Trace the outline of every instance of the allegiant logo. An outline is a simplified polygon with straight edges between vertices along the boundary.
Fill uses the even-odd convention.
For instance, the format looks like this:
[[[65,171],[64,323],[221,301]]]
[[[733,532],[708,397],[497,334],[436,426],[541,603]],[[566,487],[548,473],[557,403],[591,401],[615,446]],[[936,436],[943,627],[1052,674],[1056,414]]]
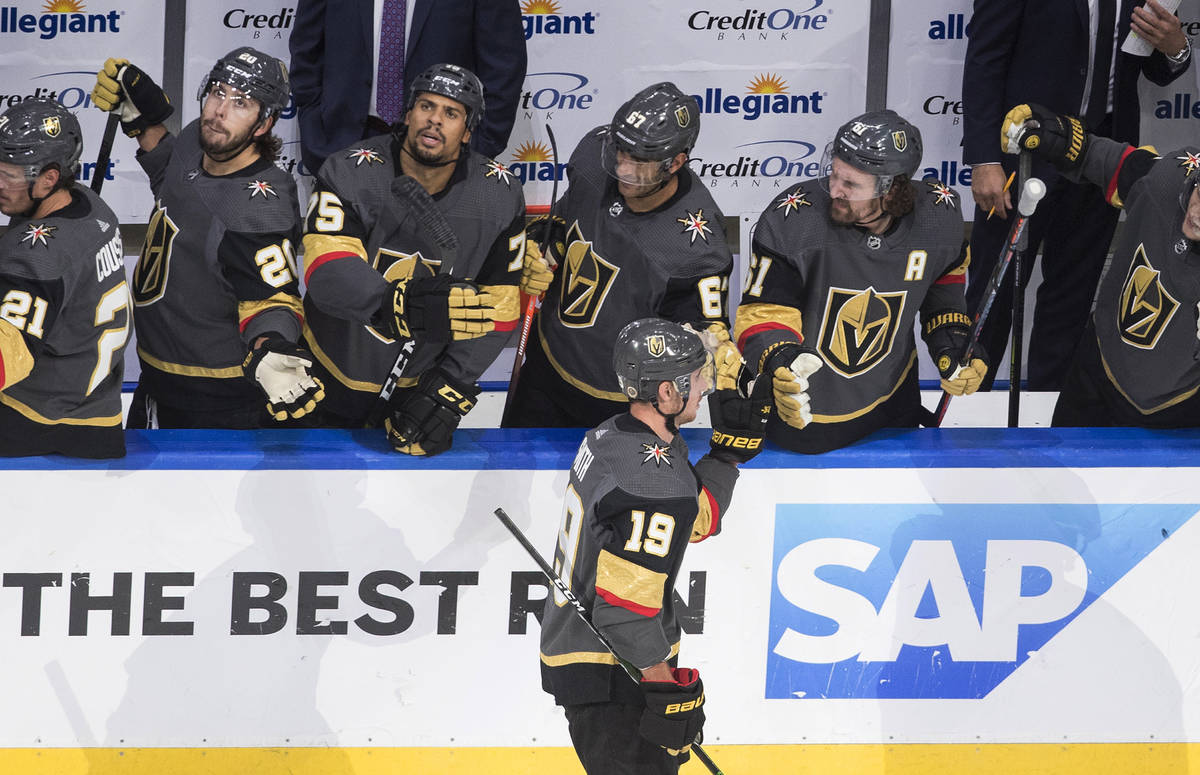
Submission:
[[[0,34],[37,34],[42,39],[49,40],[66,33],[120,33],[118,23],[122,12],[113,9],[103,13],[85,13],[84,4],[78,0],[47,0],[42,15],[22,14],[16,6],[0,7]]]
[[[562,15],[559,3],[554,0],[526,0],[521,5],[524,38],[528,40],[536,34],[543,35],[594,35],[596,15],[590,10],[581,15]]]
[[[563,180],[567,166],[566,162],[554,163],[549,145],[541,142],[531,140],[517,147],[507,168],[522,184],[535,181]]]
[[[765,114],[822,114],[821,102],[826,95],[816,90],[806,94],[790,94],[787,82],[775,74],[760,74],[747,85],[745,95],[727,94],[719,87],[706,88],[702,94],[693,94],[702,113],[721,113],[741,115],[744,120],[753,120]]]

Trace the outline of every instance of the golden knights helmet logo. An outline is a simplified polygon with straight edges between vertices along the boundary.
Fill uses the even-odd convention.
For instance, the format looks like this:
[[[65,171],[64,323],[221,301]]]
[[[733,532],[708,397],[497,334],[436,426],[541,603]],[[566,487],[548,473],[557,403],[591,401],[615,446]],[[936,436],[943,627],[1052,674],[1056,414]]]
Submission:
[[[43,118],[43,130],[46,135],[51,138],[57,137],[61,131],[61,127],[60,118],[57,116],[51,116]]]
[[[594,251],[592,242],[584,238],[576,221],[568,231],[563,282],[561,284],[558,315],[564,327],[583,328],[592,326],[597,314],[611,288],[620,268],[607,261]]]
[[[862,291],[833,287],[829,291],[818,344],[819,353],[832,368],[847,377],[854,377],[868,371],[886,358],[892,349],[902,315],[907,291],[879,294],[872,286]]]
[[[665,337],[659,334],[651,335],[647,340],[647,350],[650,355],[654,357],[660,357],[666,352]]]
[[[1138,245],[1122,290],[1118,326],[1122,339],[1130,345],[1143,349],[1153,349],[1164,330],[1179,307],[1179,302],[1170,295],[1161,282],[1161,274],[1149,262],[1142,243]]]

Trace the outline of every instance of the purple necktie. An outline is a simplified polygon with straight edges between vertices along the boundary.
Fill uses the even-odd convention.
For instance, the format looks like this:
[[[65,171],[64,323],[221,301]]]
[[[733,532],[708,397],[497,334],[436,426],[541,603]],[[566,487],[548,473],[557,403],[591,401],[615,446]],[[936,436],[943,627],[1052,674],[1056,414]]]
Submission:
[[[377,109],[381,118],[390,124],[401,117],[404,107],[404,85],[406,0],[384,0],[381,17],[379,58],[377,72]]]

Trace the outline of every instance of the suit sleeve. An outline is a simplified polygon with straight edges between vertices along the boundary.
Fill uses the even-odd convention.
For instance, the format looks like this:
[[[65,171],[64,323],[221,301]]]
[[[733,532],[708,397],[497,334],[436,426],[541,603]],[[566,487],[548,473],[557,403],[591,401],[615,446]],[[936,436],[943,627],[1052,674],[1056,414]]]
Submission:
[[[499,311],[495,330],[479,338],[453,342],[448,345],[439,365],[451,376],[465,382],[474,383],[499,355],[519,324],[521,315],[519,286],[524,248],[524,214],[522,206],[507,227],[496,237],[480,270],[472,279],[493,298]]]
[[[324,30],[327,0],[298,0],[288,45],[290,54],[289,79],[291,90],[299,109],[304,109],[319,101],[321,90],[321,64],[324,60],[325,42]]]
[[[485,114],[471,145],[484,155],[493,158],[498,158],[507,145],[514,123],[518,103],[527,68],[527,53],[520,8],[516,0],[480,0],[475,5],[475,72],[483,84],[486,104]]]
[[[218,260],[223,274],[232,287],[238,302],[238,320],[243,339],[248,345],[264,333],[275,332],[294,343],[299,337],[303,313],[295,262],[295,231],[259,233],[226,232],[218,248]]]
[[[1004,115],[1010,106],[1004,105],[1005,85],[1017,38],[1020,23],[1027,0],[975,0],[968,35],[968,42],[963,71],[963,159],[966,164],[1001,161],[999,134]]]
[[[751,263],[746,285],[737,313],[732,337],[751,367],[760,373],[771,350],[784,343],[803,343],[801,306],[805,295],[805,285],[803,277],[793,260],[779,246],[782,242],[774,232],[771,222],[765,218],[760,218],[760,225],[752,245]]]
[[[602,547],[597,558],[595,599],[591,620],[611,642],[617,653],[641,670],[669,658],[671,647],[663,627],[662,610],[666,597],[674,591],[665,587],[669,573],[687,546],[690,536],[688,528],[696,512],[697,500],[686,498],[653,499],[614,489],[597,504],[595,514],[603,534]]]

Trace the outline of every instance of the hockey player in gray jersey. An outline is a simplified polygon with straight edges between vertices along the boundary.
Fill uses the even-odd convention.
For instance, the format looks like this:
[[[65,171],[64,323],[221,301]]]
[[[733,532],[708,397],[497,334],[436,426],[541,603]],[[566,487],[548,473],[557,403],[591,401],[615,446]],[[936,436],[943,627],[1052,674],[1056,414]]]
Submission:
[[[540,645],[542,686],[564,708],[576,752],[589,775],[676,773],[704,722],[705,691],[697,670],[676,667],[681,635],[672,597],[686,547],[719,532],[738,475],[737,465],[753,458],[762,447],[772,392],[769,377],[748,385],[739,353],[728,339],[706,341],[677,323],[651,317],[630,323],[616,336],[612,359],[620,390],[630,399],[626,410],[587,433],[571,468],[553,566],[590,613],[591,623],[609,640],[617,656],[641,672],[640,684],[634,683],[559,592],[547,599],[542,620]],[[700,399],[715,388],[708,403],[714,424],[709,451],[693,467],[677,427],[695,418]]]
[[[77,119],[55,101],[30,98],[0,114],[0,211],[11,217],[7,230],[0,240],[0,456],[15,456],[56,453],[85,458],[111,458],[125,455],[124,435],[121,426],[121,392],[124,351],[130,326],[129,295],[124,272],[122,244],[115,215],[99,197],[75,182],[83,140]]]
[[[436,64],[412,81],[405,115],[389,135],[368,139],[330,156],[319,171],[305,223],[306,336],[329,394],[321,411],[321,424],[357,428],[384,419],[393,448],[409,455],[433,455],[448,449],[460,419],[472,408],[479,391],[475,381],[497,357],[516,326],[524,241],[524,201],[521,185],[502,164],[471,151],[467,144],[485,108],[480,80],[464,67]],[[404,366],[396,391],[389,398],[385,418],[378,418],[379,397],[394,365]]]
[[[1058,115],[1038,105],[1019,105],[1010,110],[1003,123],[1000,143],[1007,154],[1025,150],[1046,159],[1073,181],[1085,180],[1102,188],[1110,205],[1126,210],[1125,224],[1112,250],[1112,261],[1100,284],[1092,317],[1061,390],[1051,423],[1056,426],[1132,426],[1163,428],[1200,426],[1200,225],[1200,148],[1191,145],[1161,156],[1152,148],[1139,148],[1091,134],[1078,117]]]
[[[289,98],[287,73],[282,61],[245,46],[220,58],[200,86],[201,116],[173,137],[162,124],[173,111],[164,93],[144,72],[122,59],[108,59],[98,75],[92,98],[97,107],[120,115],[125,133],[138,140],[138,161],[147,173],[156,202],[133,278],[136,330],[141,373],[130,412],[129,427],[194,427],[253,428],[309,414],[324,395],[320,384],[310,376],[311,356],[295,344],[301,332],[301,307],[295,257],[301,232],[294,180],[274,164],[280,141],[270,132]]]
[[[733,268],[721,214],[707,190],[685,163],[701,129],[698,105],[670,82],[647,86],[618,109],[610,125],[590,131],[574,149],[568,167],[569,188],[557,204],[556,222],[536,222],[530,226],[523,291],[537,295],[547,288],[506,424],[516,427],[572,426],[589,427],[624,410],[627,402],[606,364],[617,332],[630,321],[652,315],[704,329],[711,324],[728,325],[728,277]],[[553,278],[537,246],[545,228],[551,229],[552,262],[558,265]]]
[[[937,180],[910,180],[920,163],[922,144],[918,129],[891,110],[863,114],[843,125],[825,151],[824,178],[795,185],[767,206],[756,225],[748,275],[735,322],[735,338],[750,364],[774,378],[776,413],[769,427],[769,438],[789,450],[817,453],[845,446],[883,427],[916,427],[922,413],[913,325],[919,310],[924,342],[941,374],[943,388],[955,395],[974,393],[988,368],[982,356],[960,367],[971,321],[965,311],[964,282],[968,259],[957,192]],[[811,383],[817,396],[809,406],[794,397]]]

